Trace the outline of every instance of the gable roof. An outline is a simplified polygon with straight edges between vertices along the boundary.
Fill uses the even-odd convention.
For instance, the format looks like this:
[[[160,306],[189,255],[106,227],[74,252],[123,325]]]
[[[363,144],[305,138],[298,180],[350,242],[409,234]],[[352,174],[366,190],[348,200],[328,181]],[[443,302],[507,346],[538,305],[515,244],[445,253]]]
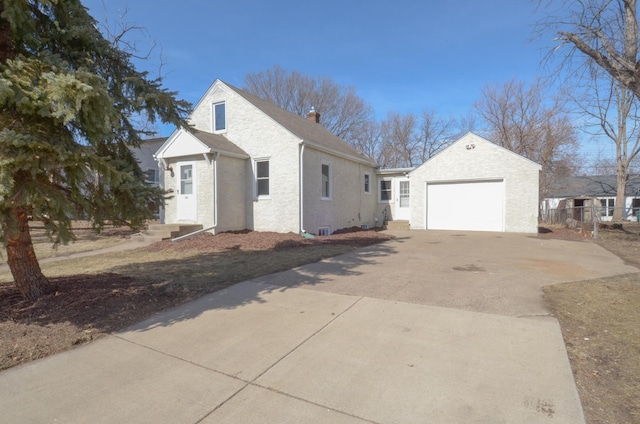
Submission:
[[[228,156],[242,158],[249,158],[249,155],[239,147],[222,136],[198,130],[189,131],[181,127],[173,133],[157,151],[154,156],[158,159],[212,153],[218,153]],[[184,140],[179,146],[174,144],[179,140]]]
[[[616,197],[617,185],[617,179],[616,175],[602,175],[600,176],[576,176],[563,178],[553,182],[550,188],[548,198],[612,197]],[[640,195],[640,175],[630,175],[626,185],[625,196],[636,196]]]
[[[321,125],[317,123],[281,108],[273,104],[236,87],[219,80],[217,80],[235,92],[264,113],[280,125],[299,138],[313,147],[332,153],[343,155],[355,160],[366,163],[372,166],[376,166],[375,161],[369,157],[359,152],[346,142],[329,131]]]
[[[428,164],[453,147],[458,144],[467,144],[471,149],[475,148],[475,143],[484,143],[492,148],[499,149],[519,160],[529,163],[530,166],[535,167],[539,170],[542,169],[541,165],[525,157],[510,150],[491,141],[471,132],[467,132],[467,133],[433,156],[415,169],[414,171],[425,166],[429,166]]]

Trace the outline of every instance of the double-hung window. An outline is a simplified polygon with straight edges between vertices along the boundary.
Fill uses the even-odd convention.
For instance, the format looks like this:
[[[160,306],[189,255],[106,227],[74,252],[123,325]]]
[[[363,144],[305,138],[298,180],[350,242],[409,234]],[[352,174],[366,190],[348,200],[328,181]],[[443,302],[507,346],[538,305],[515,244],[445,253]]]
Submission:
[[[226,106],[225,102],[221,102],[213,104],[213,123],[214,133],[220,133],[226,131]]]
[[[255,185],[256,195],[257,198],[266,198],[270,196],[270,177],[269,160],[256,160],[255,165],[256,187]]]
[[[371,174],[367,173],[365,173],[364,176],[364,191],[366,194],[370,194],[371,192]]]
[[[379,191],[379,201],[382,202],[387,202],[391,201],[392,180],[380,180]]]

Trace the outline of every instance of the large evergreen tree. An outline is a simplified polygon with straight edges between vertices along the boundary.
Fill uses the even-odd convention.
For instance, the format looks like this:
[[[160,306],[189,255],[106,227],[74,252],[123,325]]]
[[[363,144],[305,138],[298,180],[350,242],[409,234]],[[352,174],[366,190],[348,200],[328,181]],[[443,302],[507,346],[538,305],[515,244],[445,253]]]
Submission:
[[[0,0],[0,240],[6,248],[8,262],[17,287],[25,298],[36,298],[55,289],[41,272],[30,237],[28,219],[42,221],[51,240],[58,244],[73,240],[71,217],[86,217],[98,231],[106,221],[138,227],[153,213],[150,206],[162,200],[162,193],[145,183],[143,174],[128,147],[138,145],[143,134],[134,126],[139,117],[182,125],[189,105],[176,99],[175,94],[162,88],[161,81],[135,69],[131,54],[104,38],[97,28],[97,23],[78,0]]]

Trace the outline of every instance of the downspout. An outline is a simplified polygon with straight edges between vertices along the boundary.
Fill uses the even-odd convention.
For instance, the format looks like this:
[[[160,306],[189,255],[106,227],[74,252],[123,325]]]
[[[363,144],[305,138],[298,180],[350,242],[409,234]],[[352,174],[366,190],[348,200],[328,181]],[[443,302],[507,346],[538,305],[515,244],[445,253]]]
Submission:
[[[299,175],[299,193],[300,200],[299,213],[300,234],[305,234],[304,225],[304,153],[305,147],[304,140],[300,140],[300,152]]]
[[[199,230],[171,239],[172,242],[179,241],[216,228],[218,219],[218,170],[217,166],[218,162],[219,152],[215,152],[213,163],[214,190],[214,198],[213,202],[214,212],[214,221],[212,226]]]

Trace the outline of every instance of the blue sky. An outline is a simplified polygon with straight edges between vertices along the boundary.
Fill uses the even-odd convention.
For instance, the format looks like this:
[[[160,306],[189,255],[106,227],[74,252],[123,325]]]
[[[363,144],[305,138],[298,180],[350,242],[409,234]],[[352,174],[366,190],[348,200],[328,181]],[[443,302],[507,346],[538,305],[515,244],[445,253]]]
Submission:
[[[161,51],[166,63],[164,67],[165,87],[179,92],[180,96],[194,104],[216,78],[241,87],[246,74],[268,69],[277,64],[289,71],[294,70],[314,76],[329,76],[341,85],[353,85],[361,97],[372,105],[377,116],[383,118],[389,111],[418,113],[424,110],[434,110],[441,114],[459,116],[468,113],[480,96],[480,89],[486,84],[503,82],[515,78],[527,81],[540,74],[540,61],[545,52],[539,42],[532,44],[533,4],[526,0],[505,0],[381,1],[329,0],[325,1],[283,0],[198,0],[107,0],[84,0],[91,14],[102,24],[108,16],[112,26],[117,16],[127,9],[126,21],[146,28],[150,38],[156,41],[155,59],[140,65],[155,73],[157,69],[157,56]]]

